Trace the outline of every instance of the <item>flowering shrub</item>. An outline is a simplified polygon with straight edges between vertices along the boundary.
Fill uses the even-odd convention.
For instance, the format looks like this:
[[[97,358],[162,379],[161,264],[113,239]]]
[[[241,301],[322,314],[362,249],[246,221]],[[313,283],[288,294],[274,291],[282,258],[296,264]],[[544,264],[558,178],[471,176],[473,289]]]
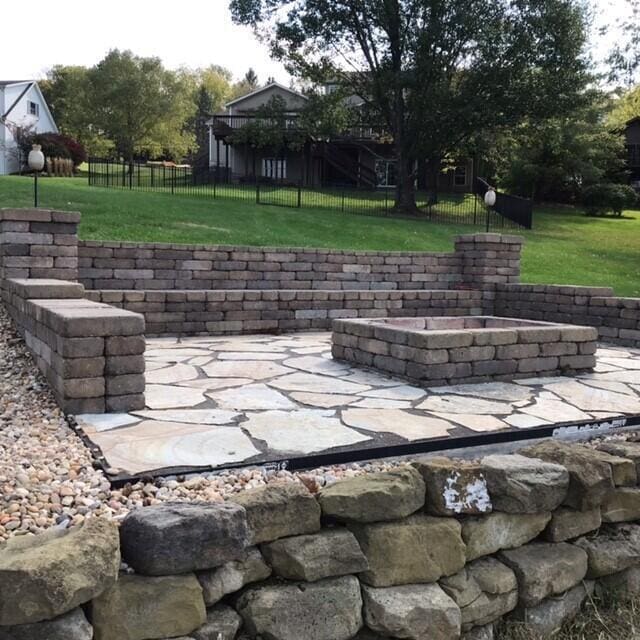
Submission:
[[[38,144],[42,146],[42,151],[47,158],[67,158],[72,160],[75,168],[87,160],[87,156],[86,151],[83,145],[73,138],[64,134],[48,133],[38,133],[25,136],[20,141],[25,158],[31,149],[33,144]]]

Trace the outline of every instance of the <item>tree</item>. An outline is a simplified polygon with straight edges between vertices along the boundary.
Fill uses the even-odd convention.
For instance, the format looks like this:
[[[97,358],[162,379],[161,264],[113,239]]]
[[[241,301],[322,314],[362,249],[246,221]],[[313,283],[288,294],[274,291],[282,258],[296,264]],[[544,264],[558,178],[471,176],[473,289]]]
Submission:
[[[582,56],[586,38],[584,9],[580,0],[230,0],[233,21],[267,33],[274,56],[285,63],[290,74],[320,82],[335,78],[364,100],[371,118],[388,130],[394,143],[397,168],[396,208],[403,211],[416,210],[414,187],[418,160],[427,159],[432,166],[438,166],[443,157],[483,129],[489,131],[518,122],[525,117],[560,114],[572,104],[586,83],[586,62]]]
[[[640,0],[624,0],[629,12],[627,17],[619,20],[615,26],[619,32],[616,36],[616,42],[609,55],[607,61],[610,66],[609,79],[613,82],[620,82],[630,88],[637,80],[638,72],[640,68]]]
[[[135,154],[144,152],[153,155],[165,154],[177,157],[184,155],[193,144],[193,136],[185,129],[184,124],[187,116],[193,108],[192,97],[187,91],[188,82],[185,77],[166,70],[159,59],[139,57],[128,51],[111,50],[105,58],[89,71],[92,111],[92,120],[101,131],[114,142],[116,150],[131,164]]]
[[[113,142],[96,130],[92,120],[93,108],[90,92],[89,71],[86,67],[57,65],[47,71],[45,79],[39,81],[39,85],[60,131],[66,135],[76,139],[94,155],[106,155],[113,147]]]
[[[247,94],[257,89],[259,85],[258,77],[252,67],[249,69],[243,78],[233,86],[231,98],[236,98]]]
[[[600,92],[592,91],[590,102],[565,116],[536,121],[528,120],[498,137],[493,155],[498,183],[511,192],[538,200],[572,202],[579,202],[585,190],[594,185],[607,182],[619,182],[625,179],[625,154],[624,137],[609,125],[607,118],[607,100]]]
[[[249,89],[256,89],[258,86],[258,78],[253,68],[250,67],[244,76],[243,81]]]
[[[640,116],[640,85],[631,88],[618,97],[609,115],[609,122],[612,127],[623,129],[628,121]]]
[[[193,163],[200,166],[208,166],[208,129],[207,122],[213,114],[220,112],[231,93],[231,73],[226,69],[216,65],[212,65],[204,69],[198,69],[191,73],[192,86],[190,90],[193,97],[194,108],[193,112],[186,122],[186,128],[194,137],[196,146],[195,153],[191,154]]]

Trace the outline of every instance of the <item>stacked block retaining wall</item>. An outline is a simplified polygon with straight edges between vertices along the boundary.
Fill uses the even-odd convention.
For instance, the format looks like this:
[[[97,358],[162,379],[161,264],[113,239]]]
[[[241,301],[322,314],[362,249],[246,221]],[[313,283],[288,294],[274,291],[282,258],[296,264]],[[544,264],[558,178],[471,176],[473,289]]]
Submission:
[[[47,379],[59,405],[68,414],[132,411],[144,408],[144,348],[144,319],[141,315],[85,299],[83,285],[58,280],[8,279],[3,282],[3,298],[8,312],[33,355],[37,365]]]
[[[525,624],[539,638],[551,637],[595,591],[637,596],[640,573],[640,495],[636,465],[640,444],[621,442],[603,443],[596,448],[547,441],[522,449],[518,455],[492,455],[473,463],[441,458],[424,458],[394,470],[342,480],[312,493],[301,483],[275,483],[241,492],[224,503],[167,503],[137,508],[120,523],[95,517],[68,532],[16,538],[0,550],[0,638],[33,638],[56,637],[101,640],[184,637],[199,638],[298,640],[361,640],[365,638],[403,638],[445,640],[493,640],[495,625],[503,621]],[[120,573],[121,559],[132,569]]]
[[[625,346],[640,348],[640,298],[615,297],[613,289],[606,287],[589,287],[534,284],[501,284],[496,286],[494,305],[495,315],[592,326],[597,328],[601,340]]]
[[[41,209],[0,209],[0,281],[9,278],[49,278],[76,281],[78,277],[78,244],[77,227],[80,220],[80,213],[56,211]]]
[[[265,289],[373,290],[477,288],[481,283],[514,282],[519,281],[521,237],[492,234],[476,234],[457,238],[455,251],[451,253],[343,251],[325,249],[236,247],[224,246],[116,243],[84,241],[79,244],[79,277],[88,289],[178,289]]]
[[[148,335],[177,334],[206,334],[217,335],[264,332],[278,332],[312,330],[329,330],[334,318],[364,318],[431,315],[473,315],[482,310],[482,294],[478,291],[415,290],[411,291],[343,291],[277,290],[273,291],[251,290],[207,291],[106,291],[87,291],[87,296],[94,300],[144,314]]]

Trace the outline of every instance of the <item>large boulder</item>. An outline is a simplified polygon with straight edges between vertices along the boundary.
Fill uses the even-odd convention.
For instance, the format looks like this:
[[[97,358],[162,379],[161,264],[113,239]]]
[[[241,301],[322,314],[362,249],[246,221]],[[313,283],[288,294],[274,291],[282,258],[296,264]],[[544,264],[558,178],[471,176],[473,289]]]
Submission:
[[[440,577],[457,573],[465,565],[465,546],[462,541],[460,523],[453,518],[438,518],[421,515],[416,515],[401,521],[360,525],[353,525],[352,529],[368,561],[369,569],[361,574],[361,580],[369,585],[380,587],[437,581]]]
[[[353,533],[346,529],[330,529],[314,534],[284,538],[262,546],[262,550],[265,557],[277,575],[292,580],[304,580],[310,582],[329,577],[358,573],[368,569],[368,563]]]
[[[190,635],[193,640],[235,640],[237,634],[242,624],[242,619],[236,611],[230,607],[225,605],[217,605],[208,609],[205,624],[191,633]]]
[[[596,447],[599,450],[615,456],[629,459],[636,467],[638,478],[640,478],[640,442],[620,441],[610,441],[601,443]]]
[[[259,636],[275,640],[350,640],[362,627],[362,600],[358,579],[353,576],[337,577],[310,583],[267,584],[247,588],[237,601],[236,608],[242,617],[246,630],[251,637]]]
[[[466,547],[467,560],[471,561],[482,556],[493,554],[503,549],[512,549],[523,545],[535,538],[545,529],[551,517],[550,513],[530,514],[511,514],[495,512],[483,517],[472,517],[465,519],[462,523],[462,537]]]
[[[230,499],[245,508],[253,545],[272,541],[283,537],[317,532],[320,528],[321,509],[313,495],[302,484],[294,483],[274,483],[266,486],[248,490],[234,496]]]
[[[532,607],[519,607],[510,615],[510,619],[524,624],[528,630],[534,634],[536,638],[545,638],[553,636],[562,626],[565,622],[574,618],[580,610],[585,599],[593,593],[594,581],[585,581],[557,597],[551,597]]]
[[[80,608],[76,608],[58,617],[47,621],[22,625],[0,626],[0,640],[93,640],[93,629]]]
[[[638,481],[638,474],[635,460],[608,452],[604,449],[609,448],[607,443],[603,443],[594,450],[599,459],[610,465],[612,472],[612,477],[615,486],[635,486]],[[618,450],[615,444],[610,448],[613,450]]]
[[[360,522],[364,523],[393,520],[408,516],[424,507],[425,501],[425,485],[419,473],[411,467],[402,467],[387,472],[371,473],[337,482],[322,490],[319,496],[319,501],[324,515],[345,522]]]
[[[125,561],[139,573],[152,576],[177,574],[220,566],[228,561],[242,558],[249,543],[249,535],[245,510],[234,503],[165,503],[133,510],[123,521],[120,528],[121,549]]]
[[[405,638],[415,640],[449,640],[459,637],[461,626],[461,615],[458,606],[437,584],[412,584],[408,585],[380,588],[363,586],[364,615],[367,626],[377,632],[396,638]]]
[[[247,551],[246,557],[241,560],[230,561],[215,569],[198,572],[197,577],[203,590],[203,597],[207,606],[214,605],[226,595],[237,591],[248,584],[266,579],[271,575],[271,568],[267,565],[258,549],[252,548]]]
[[[564,507],[558,509],[552,513],[551,519],[544,533],[545,539],[551,542],[561,542],[573,539],[595,530],[601,526],[601,512],[599,507],[586,511],[578,511]]]
[[[95,640],[146,640],[188,635],[206,623],[206,611],[201,588],[194,574],[187,574],[180,576],[149,577],[134,575],[124,575],[111,587],[91,602],[91,617],[94,628]]]
[[[597,578],[617,573],[626,569],[640,564],[640,526],[632,524],[614,524],[603,526],[599,531],[599,535],[591,537],[587,536],[579,538],[573,543],[586,551],[588,556],[588,578]]]
[[[606,523],[628,522],[638,520],[640,520],[640,489],[628,487],[619,487],[610,491],[606,496],[601,506],[601,511],[602,521]]]
[[[0,550],[0,625],[17,625],[49,620],[65,613],[97,596],[114,583],[117,577],[120,564],[118,532],[115,523],[99,518],[90,518],[83,526],[66,531],[52,529],[36,536],[22,536],[11,539]]]
[[[614,487],[611,465],[603,460],[597,451],[587,446],[576,444],[569,444],[555,440],[546,440],[520,451],[522,455],[559,464],[565,467],[569,473],[569,487],[564,504],[575,509],[582,511],[590,510],[599,506],[610,489]]]
[[[493,558],[483,558],[470,563],[457,574],[440,580],[440,584],[444,591],[452,598],[461,609],[462,623],[462,629],[466,631],[476,626],[483,626],[497,620],[510,611],[516,606],[518,601],[517,584],[515,574],[510,568]]]
[[[635,598],[640,596],[640,566],[634,566],[617,573],[601,577],[598,581],[599,587],[606,591],[616,593],[628,598]]]
[[[510,513],[539,513],[553,511],[566,499],[569,483],[569,473],[562,465],[520,455],[496,455],[485,456],[481,463],[494,510]]]
[[[518,583],[520,605],[528,607],[534,606],[549,596],[557,595],[570,589],[583,580],[587,572],[588,562],[587,554],[583,549],[567,543],[533,543],[516,549],[501,551],[499,558],[515,572]]]
[[[479,464],[460,460],[454,460],[443,457],[421,458],[411,464],[422,474],[426,489],[426,511],[432,515],[451,516],[466,514],[481,514],[488,513],[493,509],[485,478]]]

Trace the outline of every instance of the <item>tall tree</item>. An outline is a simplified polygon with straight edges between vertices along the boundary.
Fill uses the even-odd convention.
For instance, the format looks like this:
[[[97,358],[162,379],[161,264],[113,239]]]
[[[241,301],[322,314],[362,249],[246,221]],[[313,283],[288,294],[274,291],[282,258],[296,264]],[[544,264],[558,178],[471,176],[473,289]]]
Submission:
[[[494,162],[499,183],[511,192],[538,200],[569,202],[578,201],[585,189],[593,185],[610,181],[620,182],[625,180],[625,154],[624,137],[619,131],[612,127],[607,119],[608,99],[599,92],[591,90],[589,103],[578,108],[570,115],[537,121],[528,120],[498,136],[495,141]]]
[[[253,68],[250,67],[243,78],[243,82],[251,89],[256,89],[258,86],[258,77]]]
[[[138,57],[129,51],[111,50],[105,58],[89,71],[93,122],[114,142],[116,149],[128,162],[132,162],[136,153],[146,152],[153,155],[168,154],[178,156],[183,155],[193,143],[193,138],[183,127],[188,113],[193,111],[193,103],[186,87],[185,78],[165,69],[159,58]]]
[[[613,127],[620,129],[624,128],[627,122],[637,117],[640,117],[640,84],[620,94],[614,104],[609,115],[609,124]]]
[[[39,81],[39,85],[51,110],[57,125],[61,132],[78,140],[94,155],[103,155],[113,148],[113,143],[97,131],[92,120],[93,110],[91,99],[89,76],[89,71],[86,67],[57,65],[47,71],[45,78]]]
[[[259,85],[258,77],[253,68],[249,68],[249,69],[243,78],[233,86],[231,97],[235,98],[244,95],[257,89]]]
[[[608,58],[610,68],[609,79],[613,82],[619,82],[629,88],[637,82],[640,69],[640,0],[624,0],[623,3],[628,10],[627,16],[621,19],[614,25],[617,31],[614,45]]]
[[[586,36],[584,9],[582,0],[230,0],[233,21],[253,27],[269,38],[272,51],[294,75],[319,81],[337,78],[367,103],[367,112],[388,130],[393,139],[397,164],[396,209],[412,211],[416,209],[414,187],[418,159],[425,159],[436,167],[442,157],[482,129],[489,130],[516,123],[526,116],[557,115],[570,106],[586,83],[586,62],[582,57]]]

